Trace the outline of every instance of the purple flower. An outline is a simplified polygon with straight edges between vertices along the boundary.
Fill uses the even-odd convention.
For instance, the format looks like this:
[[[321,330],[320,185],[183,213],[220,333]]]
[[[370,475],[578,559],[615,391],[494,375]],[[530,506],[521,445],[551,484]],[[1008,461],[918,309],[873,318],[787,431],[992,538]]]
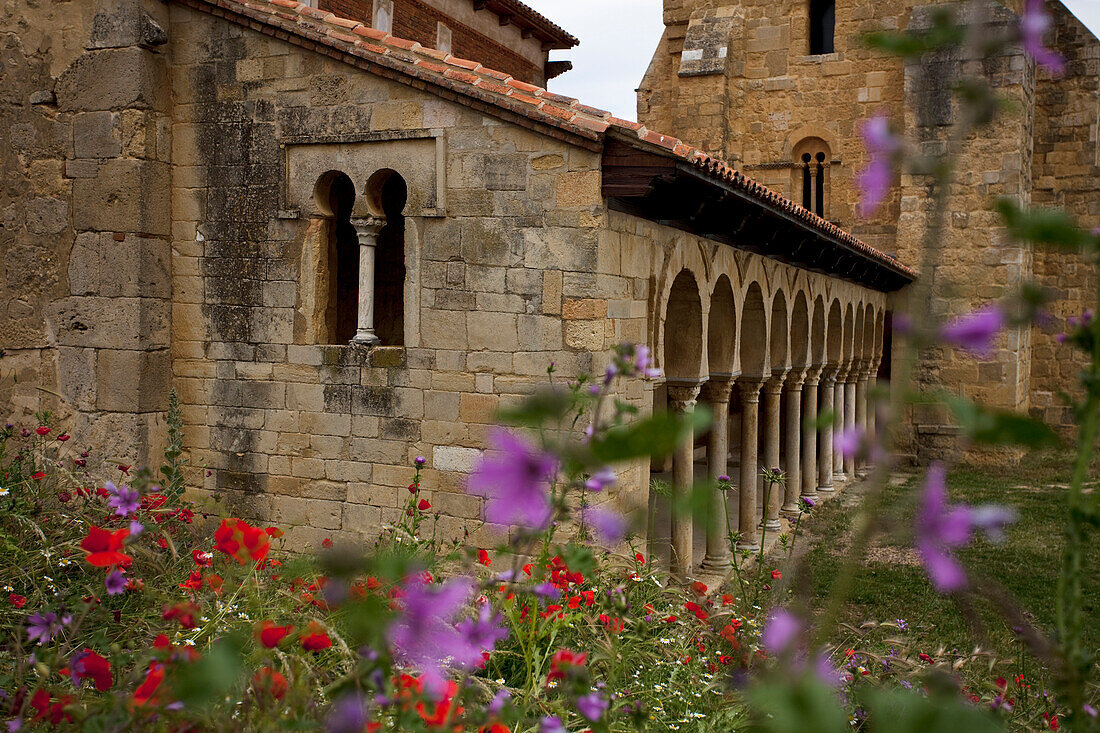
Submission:
[[[437,586],[425,585],[414,577],[404,584],[405,595],[400,599],[401,612],[388,631],[388,638],[395,650],[400,661],[417,669],[422,673],[426,691],[438,698],[443,691],[444,676],[451,667],[467,668],[481,661],[481,649],[471,644],[469,638],[454,627],[454,619],[472,593],[474,585],[472,579],[459,577]]]
[[[1046,47],[1043,42],[1043,36],[1051,25],[1051,20],[1044,7],[1044,0],[1026,0],[1024,11],[1020,18],[1020,29],[1024,50],[1030,56],[1041,66],[1047,69],[1052,75],[1059,76],[1065,72],[1065,61],[1062,56]]]
[[[509,691],[505,689],[501,689],[494,697],[487,707],[487,713],[491,716],[497,716],[502,712],[505,705],[512,697]]]
[[[141,504],[141,496],[139,492],[124,485],[120,487],[116,487],[112,482],[106,482],[105,487],[110,495],[108,501],[109,506],[114,507],[116,515],[121,516],[125,516],[138,510]]]
[[[804,496],[800,499],[805,505],[807,509],[813,509],[816,505],[816,501],[812,497]]]
[[[619,373],[619,368],[615,364],[611,364],[605,369],[604,385],[605,387],[610,385],[613,380]]]
[[[126,590],[127,581],[122,570],[116,568],[106,576],[105,583],[108,595],[117,595],[122,593]]]
[[[496,643],[508,637],[509,633],[507,629],[501,626],[502,615],[493,613],[491,604],[486,603],[481,606],[478,617],[474,619],[465,619],[457,624],[456,629],[464,636],[467,643],[471,648],[476,648],[480,658],[481,652],[493,651]]]
[[[569,733],[557,716],[545,716],[540,723],[539,733]]]
[[[586,481],[585,486],[589,491],[598,492],[602,491],[603,489],[616,483],[617,479],[617,475],[611,467],[607,466],[596,472]]]
[[[895,621],[898,629],[904,631],[908,629],[908,623],[903,619],[899,618]]]
[[[538,529],[546,527],[551,517],[551,508],[548,492],[549,485],[557,470],[557,460],[551,455],[542,451],[525,439],[501,429],[495,429],[489,433],[490,451],[483,455],[468,480],[468,492],[486,498],[485,516],[488,522]]]
[[[415,465],[419,467],[424,466],[426,462],[426,458],[423,456],[417,456],[414,461]]]
[[[626,528],[626,523],[622,515],[614,510],[603,507],[592,507],[584,510],[583,516],[586,522],[590,524],[602,541],[608,544],[618,543],[625,536]]]
[[[960,316],[940,329],[940,337],[944,342],[966,350],[979,357],[987,356],[992,350],[994,340],[1005,325],[1005,315],[1000,306],[993,304],[971,313]]]
[[[761,643],[769,654],[778,655],[787,650],[801,631],[801,623],[798,618],[784,608],[780,607],[774,611],[768,619],[761,634]]]
[[[7,722],[7,729],[9,733],[14,733],[22,729],[22,718],[15,718]]]
[[[854,425],[847,428],[835,432],[833,445],[835,450],[839,452],[844,459],[854,458],[858,453],[861,447],[863,439],[863,430],[858,426]]]
[[[915,542],[933,585],[941,592],[959,591],[966,586],[966,574],[951,552],[952,548],[963,546],[969,542],[973,530],[980,527],[993,541],[1001,538],[1003,526],[1014,521],[1014,512],[1009,508],[990,505],[974,508],[962,504],[953,506],[947,504],[946,478],[944,466],[934,462],[928,470],[921,507],[916,518]]]
[[[136,520],[132,520],[129,525],[130,534],[133,536],[136,536],[141,533],[144,529],[144,525]]]
[[[330,733],[360,733],[366,726],[369,720],[367,699],[360,694],[349,694],[338,699],[332,706],[326,721],[326,730]]]
[[[63,626],[68,624],[71,619],[67,616],[60,619],[54,612],[41,613],[35,612],[28,619],[28,633],[29,641],[36,642],[40,645],[47,643],[57,636]]]
[[[821,653],[816,656],[813,672],[818,679],[825,684],[831,687],[838,687],[843,680],[844,675],[842,671],[833,666],[828,655],[824,653]]]
[[[560,598],[560,591],[551,582],[544,582],[532,588],[532,592],[537,596],[549,600],[555,600]]]
[[[890,132],[888,120],[885,115],[878,115],[865,121],[862,128],[865,145],[870,155],[870,161],[867,168],[857,177],[857,185],[861,193],[859,208],[860,217],[870,217],[882,202],[891,185],[893,174],[892,166],[894,157],[900,148],[900,140]]]
[[[608,707],[608,702],[601,697],[598,693],[594,692],[577,698],[576,705],[579,712],[590,721],[595,722],[599,721]]]

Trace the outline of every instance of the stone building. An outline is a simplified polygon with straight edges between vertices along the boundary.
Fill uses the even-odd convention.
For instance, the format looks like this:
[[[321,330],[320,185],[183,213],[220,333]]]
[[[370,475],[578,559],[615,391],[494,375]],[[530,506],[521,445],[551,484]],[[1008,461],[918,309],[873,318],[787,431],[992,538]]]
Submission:
[[[860,122],[883,112],[928,147],[942,144],[945,125],[956,117],[949,91],[933,83],[959,61],[936,61],[922,80],[922,69],[870,49],[862,39],[871,31],[926,28],[938,3],[884,0],[664,0],[664,34],[639,91],[639,121],[683,137],[878,248],[914,264],[930,199],[922,179],[906,175],[897,180],[884,206],[869,220],[857,216],[855,178],[867,162]],[[995,124],[971,136],[957,167],[960,172],[949,223],[931,279],[934,309],[942,314],[964,312],[1012,295],[1032,279],[1049,290],[1051,319],[1040,326],[1009,329],[986,360],[955,353],[934,353],[917,376],[929,386],[940,386],[988,403],[1034,414],[1056,425],[1072,424],[1071,412],[1058,399],[1059,390],[1072,389],[1083,363],[1077,351],[1054,340],[1070,317],[1082,314],[1096,289],[1095,269],[1075,254],[1051,254],[1010,240],[990,204],[997,196],[1009,196],[1024,204],[1063,207],[1089,229],[1100,224],[1100,95],[1100,42],[1057,0],[1046,0],[1053,24],[1045,42],[1066,58],[1066,74],[1053,78],[1026,56],[1016,40],[984,65],[997,93],[1011,102]],[[954,445],[953,430],[941,410],[924,410],[913,415],[908,436],[913,449],[943,450]],[[986,37],[1014,36],[1020,3],[976,5]],[[927,117],[917,117],[917,98],[923,88],[933,94]]]
[[[219,494],[235,512],[289,525],[292,542],[371,536],[400,511],[416,455],[428,457],[422,480],[446,534],[479,527],[479,500],[463,492],[463,476],[478,456],[495,411],[545,384],[550,361],[564,377],[604,367],[618,342],[649,343],[666,378],[660,384],[629,382],[620,396],[643,409],[689,409],[700,398],[741,427],[731,440],[721,416],[701,451],[715,476],[727,471],[731,446],[746,488],[728,507],[750,543],[761,518],[772,524],[798,497],[833,490],[835,478],[856,471],[832,452],[832,430],[815,430],[816,411],[835,409],[849,426],[874,420],[865,407],[881,360],[887,297],[913,279],[913,270],[692,146],[483,65],[292,0],[75,0],[49,4],[20,0],[0,31],[2,46],[3,263],[0,396],[11,419],[25,424],[35,410],[52,409],[102,460],[157,465],[164,436],[168,391],[174,386],[183,404],[184,438],[196,494]],[[623,507],[646,505],[650,465],[619,466],[618,490],[608,497]],[[788,468],[790,489],[763,519],[756,470],[759,460]],[[707,546],[710,566],[725,565],[723,503],[717,494]],[[695,562],[690,522],[672,531],[677,567],[686,572]],[[672,461],[679,489],[687,487],[694,455],[690,444]],[[485,526],[471,540],[480,543],[501,528]]]

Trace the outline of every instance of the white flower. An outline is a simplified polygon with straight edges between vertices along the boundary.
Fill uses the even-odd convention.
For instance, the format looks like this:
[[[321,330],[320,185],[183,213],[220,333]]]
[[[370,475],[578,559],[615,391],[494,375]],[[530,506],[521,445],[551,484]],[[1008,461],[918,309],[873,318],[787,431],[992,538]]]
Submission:
[[[10,495],[10,490],[6,488],[0,488],[0,497],[6,496]]]

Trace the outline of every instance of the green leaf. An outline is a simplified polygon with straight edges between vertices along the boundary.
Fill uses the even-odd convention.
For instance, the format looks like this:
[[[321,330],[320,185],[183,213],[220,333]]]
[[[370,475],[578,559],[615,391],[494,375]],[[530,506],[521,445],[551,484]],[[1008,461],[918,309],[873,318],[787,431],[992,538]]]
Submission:
[[[755,723],[752,729],[771,733],[804,733],[809,730],[818,733],[839,733],[850,730],[847,718],[838,704],[835,691],[808,674],[790,680],[773,679],[754,685],[748,692],[749,701],[753,708]]]
[[[698,406],[690,416],[680,415],[670,412],[654,414],[642,420],[611,429],[591,442],[590,450],[597,461],[611,463],[649,456],[662,456],[670,454],[680,443],[705,430],[710,421],[710,413],[704,408]]]
[[[498,415],[498,420],[503,424],[517,426],[539,427],[549,422],[554,422],[564,419],[572,406],[572,395],[568,390],[554,387],[539,390],[522,401],[518,406],[508,409],[502,409]]]
[[[1000,198],[995,205],[1015,240],[1049,245],[1073,251],[1078,251],[1085,248],[1096,250],[1100,244],[1100,238],[1078,227],[1072,218],[1062,210],[1040,208],[1024,209],[1008,198]]]
[[[959,425],[969,437],[980,443],[996,445],[1019,445],[1035,448],[1061,445],[1061,440],[1054,430],[1041,421],[1012,411],[985,407],[966,399],[952,396],[944,396],[944,401],[950,408]]]
[[[940,8],[933,11],[932,24],[928,30],[915,32],[879,31],[866,34],[864,38],[867,45],[893,55],[909,59],[916,59],[929,52],[961,45],[965,37],[965,29],[955,21],[954,13],[949,8]]]
[[[1004,729],[988,712],[963,703],[959,696],[937,695],[927,698],[912,692],[893,690],[874,689],[867,694],[868,728],[873,733],[925,733],[930,730],[939,733],[995,733]]]
[[[217,699],[223,698],[242,678],[242,645],[238,639],[226,638],[215,642],[196,663],[180,665],[175,668],[170,676],[171,684],[174,694],[188,709],[197,710]]]

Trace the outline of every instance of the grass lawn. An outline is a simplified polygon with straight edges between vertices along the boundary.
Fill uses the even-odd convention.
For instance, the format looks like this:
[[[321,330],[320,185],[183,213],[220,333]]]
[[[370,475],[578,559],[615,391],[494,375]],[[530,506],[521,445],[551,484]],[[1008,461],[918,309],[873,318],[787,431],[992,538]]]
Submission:
[[[999,503],[1015,508],[1019,521],[1008,530],[1006,543],[997,545],[980,538],[958,554],[971,575],[1000,583],[1041,628],[1051,630],[1055,625],[1057,582],[1061,557],[1065,495],[1072,468],[1070,455],[1047,453],[1027,457],[1020,467],[959,465],[948,479],[950,501],[972,504]],[[888,487],[881,523],[888,532],[877,539],[862,568],[843,620],[854,625],[870,620],[882,622],[904,619],[932,653],[937,647],[967,649],[979,645],[1003,658],[1016,658],[1020,647],[1008,626],[983,599],[957,600],[934,591],[911,545],[914,510],[919,500],[922,472]],[[837,500],[823,503],[809,524],[809,547],[804,558],[813,606],[821,609],[850,543],[850,531],[860,493],[854,489]],[[1091,649],[1100,649],[1100,629],[1095,622],[1100,611],[1100,537],[1093,531],[1085,567],[1092,570],[1085,582],[1086,641]],[[1090,489],[1100,489],[1100,470],[1091,472],[1096,479]]]

